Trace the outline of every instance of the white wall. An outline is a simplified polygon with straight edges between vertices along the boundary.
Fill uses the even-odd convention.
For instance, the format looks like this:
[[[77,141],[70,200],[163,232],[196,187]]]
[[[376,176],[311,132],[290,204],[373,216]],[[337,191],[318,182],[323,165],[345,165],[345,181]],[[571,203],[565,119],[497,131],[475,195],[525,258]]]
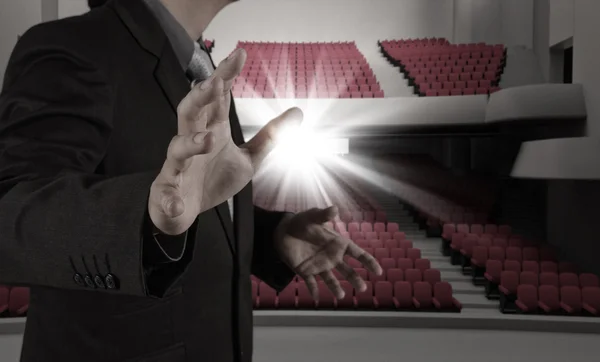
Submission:
[[[574,37],[573,82],[583,84],[585,93],[588,116],[588,136],[600,136],[600,72],[599,68],[600,50],[600,42],[598,38],[599,27],[598,25],[600,10],[600,0],[575,0],[574,15],[575,13],[574,30]]]
[[[474,20],[473,17],[473,2],[477,0],[454,0],[454,36],[453,41],[456,43],[468,43],[472,42],[473,34],[473,29],[472,28]]]
[[[550,82],[550,52],[549,45],[550,23],[550,5],[549,0],[534,0],[534,16],[533,39],[533,49],[538,58],[540,65],[542,74],[545,82]]]
[[[86,0],[56,0],[58,3],[58,14],[59,18],[61,18],[83,14],[89,10]]]
[[[550,0],[550,41],[549,45],[553,46],[570,38],[573,36],[574,26],[574,0]]]
[[[501,0],[502,36],[502,41],[507,47],[522,46],[531,49],[533,48],[534,11],[534,0]]]
[[[3,81],[5,70],[10,56],[17,40],[17,36],[22,34],[30,27],[42,21],[42,2],[39,0],[0,0],[0,82]]]
[[[392,38],[429,37],[445,37],[452,40],[453,34],[453,1],[442,0],[313,0],[246,0],[230,5],[212,22],[205,34],[206,38],[215,38],[218,42],[217,47],[224,47],[232,49],[238,40],[287,41],[335,41],[354,40],[358,43],[375,42],[379,39]]]

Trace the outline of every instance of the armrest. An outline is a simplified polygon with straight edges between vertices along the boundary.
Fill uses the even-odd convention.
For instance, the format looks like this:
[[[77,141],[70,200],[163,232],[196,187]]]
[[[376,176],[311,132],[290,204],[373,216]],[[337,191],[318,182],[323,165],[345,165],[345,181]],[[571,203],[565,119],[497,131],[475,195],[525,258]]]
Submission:
[[[583,309],[594,315],[597,315],[598,313],[597,309],[593,307],[587,303],[583,303],[582,305]]]
[[[480,261],[474,258],[471,258],[471,264],[474,266],[481,266]]]
[[[421,304],[420,303],[417,299],[413,297],[413,299],[412,297],[413,303],[416,308],[420,308]]]
[[[572,307],[562,302],[560,302],[560,304],[561,308],[565,310],[568,313],[573,313],[573,311],[574,311]]]
[[[17,314],[22,315],[26,313],[28,311],[29,307],[29,303],[28,303],[24,305],[17,310]]]
[[[441,309],[441,305],[439,301],[435,298],[433,298],[432,301],[433,305],[438,309]]]
[[[397,310],[400,306],[400,305],[396,297],[392,297],[394,298],[392,300],[395,307]]]
[[[549,313],[551,310],[551,308],[546,304],[540,301],[538,303],[538,307],[542,309],[544,312]]]
[[[489,281],[492,282],[493,282],[493,277],[487,272],[484,273],[484,278]]]
[[[515,303],[518,308],[525,312],[529,312],[527,311],[529,310],[527,306],[519,300],[515,300],[517,301]]]
[[[455,298],[454,297],[452,298],[454,306],[458,309],[460,310],[462,309],[462,305],[460,301],[459,301]]]
[[[373,302],[374,308],[378,309],[380,305],[379,301],[378,301],[377,297],[373,297]]]
[[[0,314],[1,314],[7,311],[8,309],[8,305],[0,305]]]
[[[501,292],[506,295],[509,295],[510,294],[507,288],[502,285],[501,284],[498,288],[500,292]]]

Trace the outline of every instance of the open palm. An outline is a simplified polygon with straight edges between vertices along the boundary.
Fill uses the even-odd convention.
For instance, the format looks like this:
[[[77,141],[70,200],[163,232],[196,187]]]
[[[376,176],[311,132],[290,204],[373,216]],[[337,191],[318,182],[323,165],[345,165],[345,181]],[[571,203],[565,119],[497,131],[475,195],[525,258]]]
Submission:
[[[362,263],[366,269],[378,275],[382,275],[382,269],[375,258],[357,245],[353,241],[342,236],[324,225],[327,221],[332,221],[337,215],[337,210],[334,206],[326,209],[311,209],[300,213],[285,220],[280,229],[276,246],[283,261],[305,281],[309,290],[316,300],[318,296],[318,286],[316,278],[318,276],[324,281],[336,297],[340,299],[344,297],[344,292],[333,271],[335,269],[358,290],[364,291],[366,287],[365,282],[351,266],[346,263],[344,257],[351,257]]]

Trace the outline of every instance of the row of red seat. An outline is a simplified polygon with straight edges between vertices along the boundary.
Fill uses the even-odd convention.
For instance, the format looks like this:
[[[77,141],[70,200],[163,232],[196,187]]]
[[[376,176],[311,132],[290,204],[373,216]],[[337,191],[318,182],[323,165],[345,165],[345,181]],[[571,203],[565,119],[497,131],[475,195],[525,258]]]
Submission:
[[[9,287],[0,285],[0,317],[21,317],[26,315],[29,307],[29,289],[22,287]]]
[[[489,94],[499,90],[498,83],[505,59],[504,48],[489,47],[475,45],[473,50],[458,47],[454,48],[443,43],[435,42],[422,49],[402,46],[383,41],[380,46],[383,53],[393,64],[399,66],[401,71],[409,80],[409,84],[415,87],[415,93],[421,96],[453,96],[479,94]],[[485,81],[490,83],[478,84],[466,84],[462,86],[454,86],[453,82]]]
[[[518,311],[522,313],[532,314],[536,313],[551,314],[562,312],[572,315],[584,314],[594,316],[600,316],[600,288],[596,287],[588,287],[580,288],[573,286],[566,286],[559,288],[549,285],[544,285],[537,287],[533,285],[524,284],[517,287],[515,305]]]
[[[382,98],[384,93],[365,58],[353,42],[343,43],[303,44],[244,43],[240,42],[237,46],[245,48],[248,54],[248,60],[240,76],[233,86],[234,97],[251,98]]]
[[[339,281],[345,293],[345,297],[337,300],[322,281],[318,282],[319,297],[317,301],[312,298],[307,287],[304,282],[292,283],[280,293],[277,293],[265,283],[253,281],[252,286],[256,309],[343,309],[409,310],[413,309],[420,310],[460,311],[462,306],[452,295],[452,286],[446,282],[438,282],[433,286],[426,282],[417,282],[413,284],[405,281],[398,281],[394,283],[386,281],[380,281],[373,283],[366,281],[367,288],[363,292],[355,290],[348,281]]]
[[[502,270],[502,264],[494,260],[494,263],[490,263],[488,268],[486,268],[485,277],[487,286],[486,291],[488,296],[494,292],[498,286],[503,286],[504,289],[514,291],[518,285],[525,284],[537,286],[542,285],[552,285],[557,287],[570,286],[574,286],[582,288],[589,287],[600,287],[600,280],[595,274],[585,273],[578,275],[572,272],[564,272],[558,273],[555,271],[537,273],[536,270],[532,271]]]

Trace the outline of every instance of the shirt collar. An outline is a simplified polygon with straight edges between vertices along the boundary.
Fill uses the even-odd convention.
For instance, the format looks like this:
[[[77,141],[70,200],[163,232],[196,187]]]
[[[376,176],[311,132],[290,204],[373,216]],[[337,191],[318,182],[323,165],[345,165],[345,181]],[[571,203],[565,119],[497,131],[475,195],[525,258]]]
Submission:
[[[144,2],[157,19],[166,34],[178,60],[180,63],[184,71],[187,70],[189,64],[192,59],[195,50],[194,41],[183,27],[163,4],[160,0],[143,0]]]

